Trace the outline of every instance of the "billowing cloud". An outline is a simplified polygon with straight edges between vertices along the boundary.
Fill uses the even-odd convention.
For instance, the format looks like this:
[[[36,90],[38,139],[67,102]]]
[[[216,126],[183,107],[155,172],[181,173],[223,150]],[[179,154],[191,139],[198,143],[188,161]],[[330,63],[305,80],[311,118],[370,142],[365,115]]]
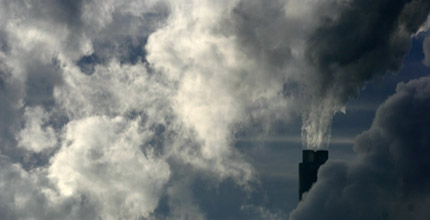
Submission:
[[[40,107],[34,107],[36,108],[27,107],[23,116],[25,121],[25,127],[19,132],[19,136],[16,138],[19,142],[19,146],[35,152],[39,152],[47,148],[51,148],[56,146],[57,142],[57,138],[54,130],[52,126],[46,125],[47,121],[49,117],[45,111]]]
[[[223,82],[217,80],[206,96],[196,96],[196,100],[189,100],[185,92],[204,92],[204,87],[193,88],[196,82],[190,74],[186,79],[172,77],[175,73],[155,68],[158,64],[168,66],[166,61],[148,63],[146,53],[152,48],[146,45],[149,36],[175,25],[170,24],[176,5],[161,1],[130,1],[125,3],[118,1],[56,1],[43,3],[36,1],[1,1],[2,19],[1,66],[1,101],[6,106],[1,108],[1,153],[4,158],[4,175],[11,173],[16,176],[17,185],[2,183],[2,219],[21,219],[30,216],[39,219],[56,219],[60,218],[83,219],[128,219],[151,218],[162,196],[167,195],[172,212],[164,215],[168,217],[204,216],[192,199],[192,194],[184,194],[192,183],[190,176],[202,173],[215,180],[214,185],[227,178],[232,178],[240,185],[247,188],[248,181],[254,179],[252,168],[232,146],[231,125],[234,121],[234,99],[224,92],[228,105],[222,107],[224,101],[199,109],[199,103],[211,98]],[[181,165],[193,171],[183,173],[179,178],[171,177]],[[23,199],[11,198],[21,184],[28,188],[18,195]],[[175,201],[185,200],[187,195],[190,202],[186,207]],[[220,61],[209,57],[213,65]],[[181,56],[188,51],[180,51]]]
[[[76,195],[69,197],[63,197],[59,195],[53,184],[47,179],[45,170],[39,169],[35,169],[29,172],[25,170],[18,164],[12,164],[8,157],[0,156],[0,166],[1,164],[0,175],[1,180],[0,189],[1,194],[0,197],[0,216],[4,219],[94,219],[98,219],[98,206],[84,195]]]
[[[67,125],[64,140],[65,146],[52,158],[49,170],[49,176],[57,185],[61,194],[65,196],[69,196],[81,193],[100,204],[102,219],[112,218],[121,219],[136,219],[142,216],[147,217],[157,206],[164,184],[168,181],[170,174],[169,165],[161,158],[155,157],[151,149],[143,150],[139,147],[151,136],[139,130],[139,120],[128,122],[123,118],[89,117],[84,119],[71,122]]]
[[[388,72],[397,72],[402,65],[403,59],[410,47],[411,36],[416,33],[426,20],[430,10],[430,2],[423,0],[410,1],[410,0],[392,2],[388,1],[377,1],[371,2],[361,0],[339,1],[328,2],[332,8],[332,13],[322,15],[320,23],[315,30],[310,34],[306,49],[306,58],[315,69],[314,80],[308,85],[311,91],[310,106],[303,116],[303,134],[309,148],[327,145],[329,141],[330,131],[330,126],[334,113],[341,110],[349,100],[357,95],[368,80],[380,77]]]
[[[354,149],[357,154],[356,160],[349,162],[330,162],[322,167],[319,173],[317,182],[291,215],[292,220],[309,219],[424,219],[430,215],[428,208],[429,204],[430,178],[426,173],[430,167],[430,163],[428,159],[430,152],[429,126],[430,78],[426,77],[397,85],[396,93],[384,102],[378,109],[371,127],[356,138]]]

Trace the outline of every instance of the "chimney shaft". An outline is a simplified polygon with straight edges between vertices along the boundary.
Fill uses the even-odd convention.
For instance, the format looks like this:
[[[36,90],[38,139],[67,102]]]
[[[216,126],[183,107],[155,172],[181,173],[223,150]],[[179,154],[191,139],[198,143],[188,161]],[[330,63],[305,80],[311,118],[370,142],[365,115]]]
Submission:
[[[302,161],[299,165],[299,201],[303,200],[302,199],[303,193],[307,192],[317,180],[317,175],[319,167],[323,164],[328,160],[328,150],[320,150],[316,151],[310,150],[303,150],[302,155]]]

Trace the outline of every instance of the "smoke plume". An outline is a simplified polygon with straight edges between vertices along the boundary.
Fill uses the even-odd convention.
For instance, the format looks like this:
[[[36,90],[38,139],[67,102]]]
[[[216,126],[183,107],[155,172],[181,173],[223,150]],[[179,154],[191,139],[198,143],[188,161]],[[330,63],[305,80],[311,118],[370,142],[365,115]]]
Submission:
[[[430,116],[429,112],[430,92],[430,77],[425,77],[405,83],[401,83],[397,86],[396,93],[384,102],[378,109],[374,120],[369,130],[364,132],[356,138],[354,148],[357,155],[356,160],[349,162],[330,162],[322,167],[319,173],[317,182],[291,215],[291,219],[295,220],[308,219],[388,219],[392,220],[403,219],[426,219],[430,214],[429,209],[430,179],[427,173],[430,166],[428,158],[430,154],[430,140],[428,136]]]
[[[305,52],[306,59],[315,71],[313,75],[314,79],[309,86],[311,93],[309,99],[310,105],[303,115],[303,134],[307,147],[316,148],[329,145],[330,127],[334,113],[343,109],[347,102],[356,96],[368,80],[380,77],[385,73],[398,71],[402,65],[403,58],[409,50],[412,35],[416,33],[427,18],[430,8],[430,2],[425,0],[379,1],[356,0],[352,1],[339,1],[329,2],[332,6],[335,13],[321,16],[319,26],[309,35]]]

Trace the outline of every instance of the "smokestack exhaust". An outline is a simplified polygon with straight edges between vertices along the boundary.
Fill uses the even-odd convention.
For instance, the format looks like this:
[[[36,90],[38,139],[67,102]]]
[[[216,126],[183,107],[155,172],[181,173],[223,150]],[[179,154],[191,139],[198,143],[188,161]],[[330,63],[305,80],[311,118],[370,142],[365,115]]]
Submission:
[[[303,150],[302,155],[302,161],[299,165],[299,201],[303,200],[302,199],[303,193],[307,192],[317,180],[317,175],[319,167],[323,164],[328,160],[328,150],[320,150],[316,151],[310,150]]]

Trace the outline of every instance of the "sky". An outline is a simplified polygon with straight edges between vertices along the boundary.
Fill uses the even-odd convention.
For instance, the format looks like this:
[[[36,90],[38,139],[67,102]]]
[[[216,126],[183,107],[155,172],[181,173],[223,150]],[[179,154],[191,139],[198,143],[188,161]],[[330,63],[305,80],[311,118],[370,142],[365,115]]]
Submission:
[[[0,219],[86,219],[193,220],[264,219],[268,220],[361,219],[430,219],[430,138],[430,2],[426,0],[264,0],[0,0]],[[299,204],[298,199],[298,167],[303,149],[329,149],[329,160],[319,169],[318,180]]]

